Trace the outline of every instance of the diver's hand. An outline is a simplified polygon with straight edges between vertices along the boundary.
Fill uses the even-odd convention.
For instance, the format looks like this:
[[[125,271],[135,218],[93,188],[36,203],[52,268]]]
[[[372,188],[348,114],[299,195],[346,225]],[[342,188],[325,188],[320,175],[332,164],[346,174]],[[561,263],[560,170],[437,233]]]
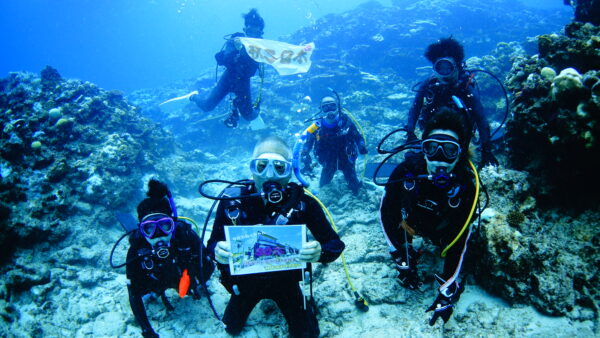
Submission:
[[[237,50],[241,50],[243,48],[243,44],[240,39],[240,37],[236,37],[234,40],[234,46]]]
[[[390,253],[395,264],[396,269],[399,273],[397,277],[402,287],[411,290],[418,290],[422,285],[417,269],[418,259],[420,255],[410,244],[406,251],[397,250]],[[404,256],[408,250],[408,258]]]
[[[359,148],[359,154],[364,155],[368,153],[368,151],[365,145],[360,145]]]
[[[142,332],[142,336],[145,338],[159,338],[159,336],[154,330],[150,329],[148,330],[143,330]]]
[[[312,164],[312,159],[310,155],[308,154],[303,154],[301,157],[303,165],[303,167],[301,170],[301,174],[305,175],[309,175],[312,174],[312,169],[313,171]]]
[[[232,255],[230,251],[230,244],[224,241],[219,241],[216,246],[215,249],[215,258],[219,263],[224,264],[229,264],[229,259]]]
[[[488,165],[496,166],[496,168],[499,164],[497,160],[490,149],[489,146],[484,146],[486,147],[482,147],[481,160],[481,167],[484,167]]]
[[[414,267],[403,266],[396,264],[396,268],[399,272],[398,279],[402,287],[411,290],[419,290],[422,284],[419,277],[418,270]]]
[[[453,312],[454,304],[459,300],[460,296],[464,289],[456,283],[450,287],[455,289],[454,293],[449,296],[439,293],[437,297],[433,303],[425,312],[434,311],[433,315],[429,322],[429,325],[433,326],[437,320],[437,319],[441,317],[445,324],[448,321]]]
[[[299,257],[301,261],[308,262],[318,262],[319,259],[321,255],[322,249],[320,243],[317,241],[309,241],[311,242],[304,243],[302,248],[299,253],[300,255]]]

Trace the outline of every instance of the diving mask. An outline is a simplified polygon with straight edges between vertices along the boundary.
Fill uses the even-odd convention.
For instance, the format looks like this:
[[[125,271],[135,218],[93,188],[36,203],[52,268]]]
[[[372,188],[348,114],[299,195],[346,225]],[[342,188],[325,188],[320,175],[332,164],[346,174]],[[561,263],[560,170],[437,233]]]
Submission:
[[[164,214],[156,213],[145,216],[139,226],[140,231],[146,238],[151,239],[156,237],[160,237],[167,236],[171,235],[175,229],[175,225],[174,220],[169,216]],[[162,235],[156,233],[159,229]]]
[[[459,144],[450,137],[446,135],[431,135],[435,138],[429,138],[423,141],[422,142],[422,150],[424,154],[428,157],[433,158],[441,149],[441,153],[446,159],[453,160],[461,154],[461,149]]]
[[[276,153],[264,153],[252,160],[250,164],[250,168],[257,188],[262,188],[264,183],[271,181],[276,182],[282,185],[286,185],[291,178],[292,172],[292,167],[290,162],[280,154]]]
[[[268,178],[288,178],[291,173],[291,163],[284,160],[263,158],[259,158],[251,161],[250,166],[251,171],[253,175]]]
[[[334,102],[325,102],[321,105],[321,109],[324,113],[335,112],[338,110],[337,104]]]
[[[450,77],[455,71],[457,67],[456,66],[456,62],[451,58],[440,58],[435,62],[433,66],[433,70],[439,75],[442,77]]]
[[[461,149],[458,139],[458,135],[454,132],[450,130],[434,129],[422,143],[422,151],[425,156],[425,160],[427,164],[427,170],[430,175],[438,173],[441,171],[448,173],[452,172],[460,157]]]
[[[262,28],[258,26],[250,25],[249,26],[245,26],[243,30],[246,35],[253,38],[259,38],[263,36],[264,32]]]

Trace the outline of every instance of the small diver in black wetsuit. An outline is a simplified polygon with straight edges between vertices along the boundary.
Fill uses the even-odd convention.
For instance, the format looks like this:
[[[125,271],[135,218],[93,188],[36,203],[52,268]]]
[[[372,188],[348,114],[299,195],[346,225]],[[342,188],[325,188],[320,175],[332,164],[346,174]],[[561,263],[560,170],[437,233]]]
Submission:
[[[208,280],[214,270],[214,263],[204,254],[201,266],[200,253],[200,238],[191,228],[190,224],[177,218],[177,212],[170,192],[166,185],[152,178],[148,184],[147,198],[140,202],[137,208],[139,222],[139,229],[130,236],[130,247],[127,254],[126,274],[128,279],[128,289],[130,305],[136,320],[142,329],[142,337],[159,337],[153,329],[146,314],[143,297],[152,293],[160,296],[168,311],[174,310],[166,297],[165,290],[169,288],[179,289],[181,280],[185,280],[186,286],[189,277],[189,290],[179,290],[180,296],[184,296],[189,292],[195,300],[200,298],[199,286]]]
[[[348,116],[342,112],[337,100],[330,96],[327,96],[321,99],[320,109],[323,116],[317,120],[321,127],[313,134],[309,134],[306,142],[303,147],[301,155],[304,165],[303,172],[308,175],[312,170],[312,160],[310,156],[310,151],[314,148],[318,161],[323,167],[320,179],[320,188],[330,183],[333,178],[336,171],[341,170],[352,192],[356,195],[361,187],[361,183],[357,177],[356,168],[356,161],[359,154],[363,155],[367,153],[367,150],[364,138],[359,132],[356,126]]]
[[[249,56],[243,45],[239,40],[240,37],[262,38],[265,24],[263,19],[258,13],[256,9],[251,9],[247,14],[243,15],[245,24],[244,33],[239,32],[230,35],[221,51],[214,55],[219,66],[224,66],[226,69],[215,86],[206,99],[201,99],[198,94],[190,96],[190,101],[194,102],[201,109],[205,112],[212,111],[222,100],[229,93],[234,93],[235,95],[233,102],[234,109],[231,114],[224,122],[228,127],[233,128],[237,127],[240,113],[246,121],[251,121],[257,118],[259,114],[259,101],[256,108],[252,102],[250,86],[250,78],[254,76],[259,68],[259,64]]]
[[[426,311],[435,311],[429,323],[433,325],[440,316],[446,323],[464,288],[458,281],[470,234],[468,227],[475,201],[476,183],[474,179],[474,171],[468,159],[468,143],[469,137],[462,114],[448,108],[443,108],[426,123],[421,144],[422,153],[407,153],[404,161],[397,166],[389,178],[385,190],[380,209],[380,217],[384,233],[394,262],[399,273],[398,277],[402,286],[409,289],[419,289],[421,283],[417,270],[419,254],[412,246],[413,236],[418,235],[431,240],[434,244],[443,248],[442,257],[447,253],[442,274],[435,277],[439,283],[439,293],[433,304]]]

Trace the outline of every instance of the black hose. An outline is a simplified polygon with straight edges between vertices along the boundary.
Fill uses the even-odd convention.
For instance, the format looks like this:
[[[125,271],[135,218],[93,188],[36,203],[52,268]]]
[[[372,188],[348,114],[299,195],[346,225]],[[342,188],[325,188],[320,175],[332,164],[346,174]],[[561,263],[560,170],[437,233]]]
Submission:
[[[493,137],[504,125],[505,124],[508,117],[510,108],[508,94],[501,80],[496,76],[492,73],[486,70],[480,69],[470,69],[467,71],[475,73],[479,72],[484,73],[490,76],[497,81],[501,88],[503,92],[505,99],[505,114],[503,119],[501,123],[490,135],[490,140],[494,138]]]
[[[217,179],[207,180],[203,182],[199,185],[198,191],[200,195],[206,198],[217,201],[232,200],[238,199],[241,197],[222,197],[223,190],[219,196],[213,196],[208,194],[203,191],[203,189],[206,184],[217,183],[224,183],[229,184],[228,187],[235,185],[242,185],[247,186],[253,183],[251,180],[244,179],[246,180],[234,181],[223,180]],[[243,197],[248,197],[261,196],[260,192],[259,193],[251,194]]]
[[[206,219],[204,225],[201,235],[200,242],[201,240],[200,251],[200,277],[203,288],[207,297],[208,302],[215,317],[221,322],[223,321],[217,312],[215,307],[210,296],[204,277],[203,264],[204,260],[203,253],[204,241],[207,225],[209,221],[213,211],[218,201],[216,198],[212,204]],[[221,195],[223,194],[224,190],[220,194]]]
[[[121,236],[116,242],[111,250],[110,255],[109,262],[111,267],[116,269],[117,268],[121,268],[142,257],[144,256],[137,256],[129,261],[127,261],[124,263],[119,265],[115,265],[113,262],[113,258],[114,252],[119,243],[127,236],[138,230],[139,229],[133,229]]]
[[[208,223],[213,213],[215,207],[218,201],[227,200],[239,199],[241,197],[227,198],[223,198],[222,196],[227,188],[236,185],[247,185],[252,184],[252,181],[246,179],[233,182],[224,180],[209,180],[205,181],[200,184],[198,189],[200,194],[204,197],[214,200],[209,211],[204,223],[200,239],[201,243],[200,248],[200,277],[204,291],[205,291],[209,304],[214,315],[221,323],[223,321],[217,312],[209,293],[204,279],[203,266],[203,254],[204,240]],[[203,192],[203,186],[209,183],[228,183],[228,186],[223,189],[218,196],[211,196]]]
[[[381,149],[381,147],[386,140],[391,136],[394,134],[402,131],[407,132],[407,128],[403,127],[392,131],[384,136],[379,143],[377,147],[377,152],[380,154],[385,154],[396,153],[402,150],[412,148],[416,149],[418,148],[417,144],[421,143],[420,142],[419,140],[416,140],[408,142],[402,145],[392,149],[391,150]]]

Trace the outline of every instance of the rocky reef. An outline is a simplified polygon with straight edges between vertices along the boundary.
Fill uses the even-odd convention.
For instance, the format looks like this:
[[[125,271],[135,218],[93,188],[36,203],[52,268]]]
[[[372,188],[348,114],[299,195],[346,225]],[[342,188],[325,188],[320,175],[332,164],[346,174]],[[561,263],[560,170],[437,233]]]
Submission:
[[[598,152],[600,130],[597,122],[600,115],[600,28],[587,23],[573,22],[565,27],[565,35],[551,34],[538,36],[539,53],[515,63],[507,78],[507,87],[513,97],[513,117],[507,125],[507,137],[510,163],[515,169],[530,171],[531,186],[542,203],[556,205],[585,207],[598,204],[597,190],[600,186],[598,180],[594,179],[596,170],[590,161]]]
[[[465,44],[471,54],[485,54],[495,47],[498,41],[519,41],[535,35],[559,30],[562,25],[558,22],[565,22],[569,19],[553,11],[542,12],[529,9],[516,1],[505,0],[490,2],[470,0],[433,1],[424,0],[411,2],[401,1],[393,1],[394,7],[385,7],[374,1],[363,4],[356,9],[339,15],[329,15],[317,21],[313,26],[306,27],[289,36],[291,42],[314,41],[319,52],[314,55],[315,61],[355,65],[360,71],[375,74],[383,74],[408,80],[420,75],[414,71],[428,65],[422,55],[427,44],[451,34]],[[326,73],[335,68],[330,66],[323,69]]]
[[[569,4],[574,7],[575,20],[584,23],[588,22],[596,25],[600,25],[600,1],[596,0],[565,0],[565,4]]]
[[[38,75],[27,73],[12,73],[6,78],[0,80],[0,141],[1,145],[0,158],[1,171],[0,194],[0,260],[13,263],[1,266],[4,276],[0,285],[4,301],[37,285],[47,289],[51,283],[50,256],[57,249],[77,243],[81,245],[77,224],[81,221],[94,228],[114,226],[113,210],[131,206],[131,196],[139,196],[143,171],[154,167],[156,159],[173,149],[173,141],[167,132],[159,132],[156,124],[140,116],[134,107],[128,104],[120,92],[105,91],[88,82],[62,79],[55,69],[47,67]],[[8,306],[1,311],[5,319],[11,321],[15,312]],[[19,253],[13,258],[12,254],[18,249]]]

